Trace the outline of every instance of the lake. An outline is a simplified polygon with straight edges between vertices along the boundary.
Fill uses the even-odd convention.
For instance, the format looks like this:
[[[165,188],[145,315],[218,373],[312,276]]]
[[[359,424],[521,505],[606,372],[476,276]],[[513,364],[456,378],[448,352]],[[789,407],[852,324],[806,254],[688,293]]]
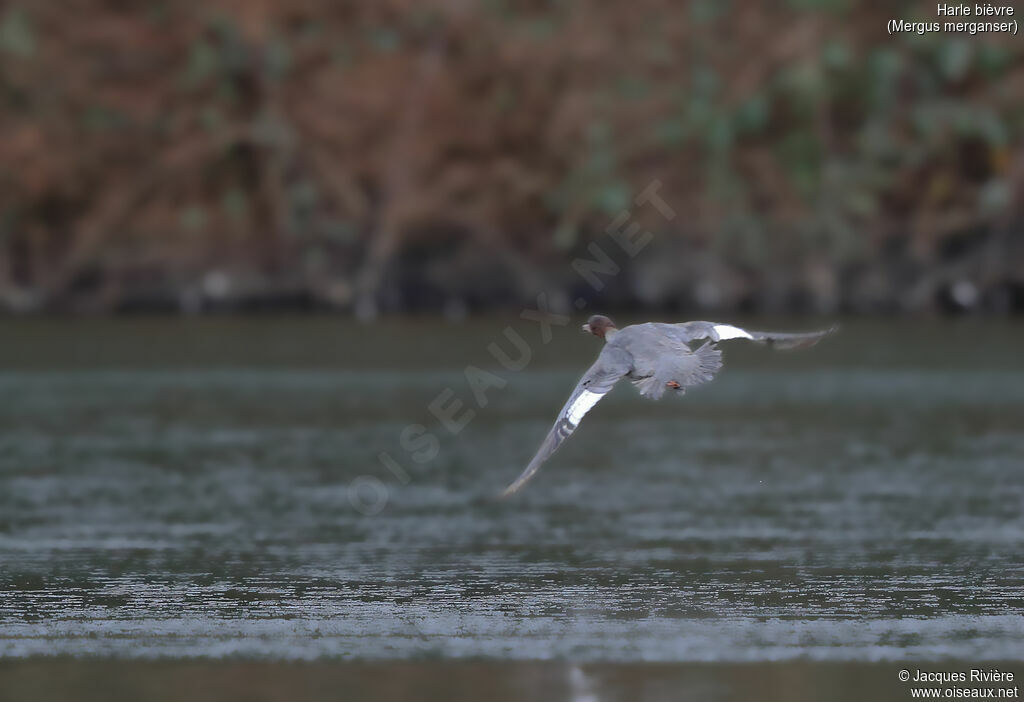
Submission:
[[[528,487],[509,501],[495,498],[528,461],[601,342],[578,331],[580,320],[550,329],[513,317],[452,324],[430,318],[362,324],[334,318],[61,319],[0,321],[0,676],[11,696],[42,697],[85,689],[106,700],[113,679],[125,694],[159,698],[169,679],[192,681],[196,700],[217,690],[273,700],[347,689],[385,698],[470,699],[481,684],[493,687],[492,698],[612,699],[749,698],[771,687],[778,699],[814,699],[827,688],[832,699],[910,698],[899,669],[1014,668],[1024,651],[1024,323],[1001,321],[851,321],[814,349],[786,352],[728,342],[725,367],[714,382],[654,404],[623,383],[598,405]],[[512,354],[506,324],[530,349],[522,371],[505,370],[487,349],[492,342]],[[750,326],[801,330],[814,322],[757,320]],[[465,425],[455,433],[436,416],[446,413]]]

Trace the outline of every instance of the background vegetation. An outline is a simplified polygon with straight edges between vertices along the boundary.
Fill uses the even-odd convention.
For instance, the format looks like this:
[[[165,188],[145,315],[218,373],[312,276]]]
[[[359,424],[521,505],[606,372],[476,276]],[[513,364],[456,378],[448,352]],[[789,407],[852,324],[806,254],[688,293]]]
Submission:
[[[885,34],[890,17],[934,21],[934,3],[720,0],[549,1],[294,0],[0,0],[0,307],[11,311],[251,308],[272,305],[330,306],[369,317],[383,311],[443,310],[452,314],[533,300],[544,289],[559,306],[581,294],[602,305],[764,311],[1021,310],[1024,306],[1024,51],[1014,35]],[[624,208],[655,235],[655,242],[597,294],[569,266]],[[653,178],[679,217],[669,221],[632,200]]]

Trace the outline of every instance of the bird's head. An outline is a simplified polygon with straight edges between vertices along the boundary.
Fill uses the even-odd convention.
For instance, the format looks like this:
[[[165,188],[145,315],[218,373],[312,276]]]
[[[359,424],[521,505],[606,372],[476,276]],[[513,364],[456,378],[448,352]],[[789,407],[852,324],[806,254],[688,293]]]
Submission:
[[[582,325],[582,330],[601,338],[605,338],[606,334],[611,330],[615,330],[616,326],[608,317],[601,315],[595,315],[590,317],[586,324]]]

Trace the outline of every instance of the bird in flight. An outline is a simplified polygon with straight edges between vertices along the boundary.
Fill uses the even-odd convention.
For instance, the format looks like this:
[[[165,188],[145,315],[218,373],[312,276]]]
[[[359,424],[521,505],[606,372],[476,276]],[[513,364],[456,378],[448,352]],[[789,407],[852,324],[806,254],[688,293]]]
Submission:
[[[584,416],[623,377],[627,377],[644,397],[657,400],[667,391],[683,393],[686,388],[702,384],[712,379],[722,364],[719,342],[735,339],[743,339],[784,349],[811,347],[835,329],[803,333],[785,333],[749,331],[732,325],[701,321],[678,323],[647,323],[628,326],[620,330],[607,316],[594,315],[582,326],[582,330],[605,340],[605,345],[596,361],[581,378],[537,452],[523,472],[502,494],[504,498],[518,492],[534,475],[541,466],[576,429]]]

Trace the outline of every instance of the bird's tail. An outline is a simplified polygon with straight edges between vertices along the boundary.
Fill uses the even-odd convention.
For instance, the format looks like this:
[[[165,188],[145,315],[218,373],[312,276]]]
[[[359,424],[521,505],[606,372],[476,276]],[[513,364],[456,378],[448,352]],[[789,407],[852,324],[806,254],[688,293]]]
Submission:
[[[722,352],[714,343],[704,343],[693,351],[698,360],[699,364],[697,371],[694,375],[694,384],[709,382],[722,367]]]

